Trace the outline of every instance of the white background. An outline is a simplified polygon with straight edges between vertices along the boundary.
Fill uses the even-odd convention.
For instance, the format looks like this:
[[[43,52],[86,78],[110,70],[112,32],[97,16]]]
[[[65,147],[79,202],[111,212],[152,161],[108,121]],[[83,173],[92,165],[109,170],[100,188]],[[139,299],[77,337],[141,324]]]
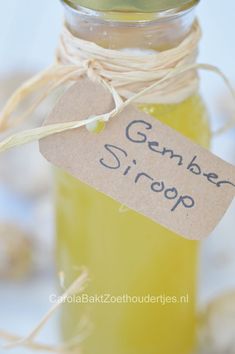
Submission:
[[[0,0],[0,80],[19,71],[36,72],[51,64],[59,35],[63,14],[61,5],[58,0]],[[201,45],[199,61],[213,64],[220,67],[235,86],[235,2],[231,0],[202,0],[197,10],[204,33]],[[235,207],[233,206],[228,212],[226,216],[214,233],[203,245],[202,252],[200,283],[200,303],[205,304],[213,297],[228,289],[235,289],[235,259],[234,255],[235,249]],[[54,285],[50,275],[26,285],[0,284],[0,328],[11,330],[22,335],[27,334],[30,329],[50,306],[48,296],[53,291]],[[209,73],[203,73],[202,89],[208,103],[214,127],[222,123],[226,113],[235,111],[235,106],[229,98],[229,94],[220,79]],[[213,148],[216,153],[231,162],[235,162],[235,135],[234,131],[213,141]],[[56,326],[53,320],[42,338],[45,340],[55,338]],[[24,349],[18,349],[12,353],[27,353]],[[0,202],[4,211],[4,202]],[[0,193],[0,199],[4,195]],[[1,353],[6,353],[5,349]]]

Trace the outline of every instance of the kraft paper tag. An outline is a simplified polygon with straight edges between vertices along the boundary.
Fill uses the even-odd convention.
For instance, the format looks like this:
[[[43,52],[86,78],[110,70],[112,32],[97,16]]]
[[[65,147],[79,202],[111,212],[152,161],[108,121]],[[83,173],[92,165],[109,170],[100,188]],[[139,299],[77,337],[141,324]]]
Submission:
[[[120,114],[109,121],[101,133],[91,133],[84,127],[51,136],[40,141],[40,149],[43,155],[53,164],[65,170],[75,177],[123,204],[175,232],[189,239],[201,239],[209,235],[223,217],[235,194],[235,167],[227,163],[156,119],[138,110],[134,106],[129,106]],[[59,123],[85,119],[92,115],[107,113],[115,106],[111,94],[100,84],[94,83],[86,79],[82,79],[68,90],[59,101],[47,120],[45,124]]]

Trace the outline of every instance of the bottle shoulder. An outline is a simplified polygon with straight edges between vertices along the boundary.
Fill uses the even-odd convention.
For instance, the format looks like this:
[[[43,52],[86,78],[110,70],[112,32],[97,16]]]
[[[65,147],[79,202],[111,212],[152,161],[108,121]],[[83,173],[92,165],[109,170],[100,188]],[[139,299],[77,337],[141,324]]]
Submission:
[[[170,126],[184,135],[205,147],[209,147],[211,133],[210,130],[209,114],[208,113],[207,108],[202,97],[197,93],[184,101],[180,103],[176,104],[169,104],[165,105],[157,104],[143,104],[138,107],[146,113],[151,115],[157,119]]]

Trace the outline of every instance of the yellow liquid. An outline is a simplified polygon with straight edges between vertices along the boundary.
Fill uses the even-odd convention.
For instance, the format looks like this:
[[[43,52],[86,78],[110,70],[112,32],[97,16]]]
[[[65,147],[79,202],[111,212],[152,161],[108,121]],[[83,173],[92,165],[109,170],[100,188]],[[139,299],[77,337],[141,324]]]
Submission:
[[[76,268],[84,265],[88,268],[91,280],[85,292],[91,295],[102,294],[140,296],[149,294],[155,296],[159,295],[177,296],[177,301],[180,301],[180,297],[188,295],[188,303],[154,304],[68,304],[64,305],[62,323],[65,337],[70,338],[78,334],[79,321],[85,316],[89,321],[92,330],[81,346],[83,354],[190,354],[194,346],[195,336],[195,306],[198,242],[186,240],[133,211],[119,213],[120,204],[76,180],[62,171],[58,171],[56,175],[57,195],[56,193],[57,216],[58,254],[59,269],[65,271],[68,284],[78,275]],[[195,95],[179,105],[142,105],[142,109],[204,146],[208,148],[210,136],[206,110],[199,96]]]

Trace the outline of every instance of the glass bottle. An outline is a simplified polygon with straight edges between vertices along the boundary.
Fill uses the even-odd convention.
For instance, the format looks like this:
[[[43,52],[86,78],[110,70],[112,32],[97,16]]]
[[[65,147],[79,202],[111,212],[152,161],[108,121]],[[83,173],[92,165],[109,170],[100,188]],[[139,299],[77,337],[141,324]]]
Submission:
[[[59,269],[65,272],[68,285],[78,276],[77,268],[86,265],[91,279],[85,292],[92,296],[109,294],[115,297],[123,295],[145,297],[145,303],[80,303],[65,304],[63,308],[62,321],[63,334],[66,339],[76,337],[79,333],[79,324],[85,315],[90,325],[90,333],[80,346],[83,354],[191,354],[195,343],[196,311],[196,298],[198,242],[186,240],[139,214],[133,211],[120,212],[120,204],[77,180],[61,170],[57,170],[55,175],[56,191],[57,248]],[[94,1],[65,0],[64,4],[66,24],[73,34],[81,38],[92,41],[106,48],[132,50],[159,51],[174,47],[187,35],[194,21],[194,6],[197,1],[188,0],[148,1]],[[139,108],[174,128],[205,147],[209,146],[210,134],[207,112],[198,92],[179,104],[142,104]],[[157,303],[147,303],[148,295],[157,297]],[[87,2],[92,8],[80,7]],[[108,302],[111,297],[105,297]]]

